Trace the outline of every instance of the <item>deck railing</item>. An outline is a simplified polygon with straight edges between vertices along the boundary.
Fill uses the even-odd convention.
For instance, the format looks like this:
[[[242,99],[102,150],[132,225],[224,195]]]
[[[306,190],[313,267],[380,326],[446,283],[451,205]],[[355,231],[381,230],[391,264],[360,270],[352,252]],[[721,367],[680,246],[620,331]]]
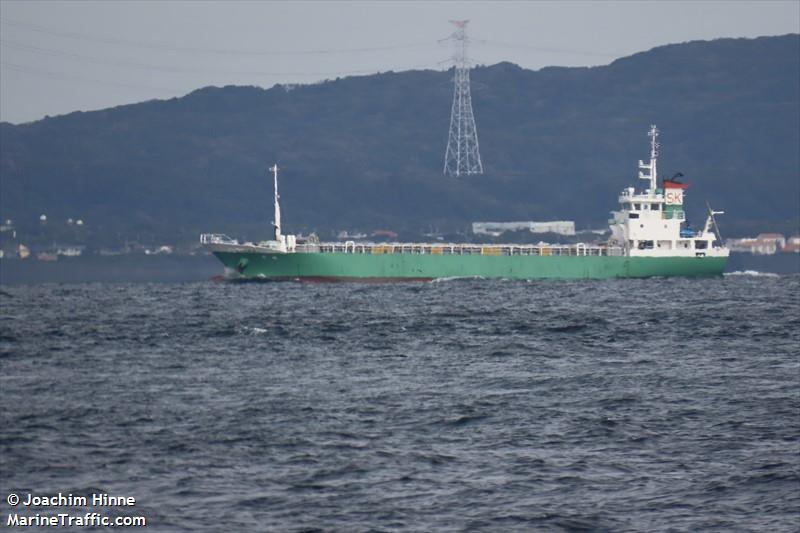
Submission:
[[[297,244],[296,251],[310,253],[316,252],[325,253],[368,254],[372,255],[383,254],[444,255],[519,256],[621,256],[625,253],[621,247],[612,247],[600,245],[587,245],[582,243],[570,245],[488,245],[466,244],[425,244],[403,243],[356,243],[351,240],[344,243],[322,243],[318,245]]]

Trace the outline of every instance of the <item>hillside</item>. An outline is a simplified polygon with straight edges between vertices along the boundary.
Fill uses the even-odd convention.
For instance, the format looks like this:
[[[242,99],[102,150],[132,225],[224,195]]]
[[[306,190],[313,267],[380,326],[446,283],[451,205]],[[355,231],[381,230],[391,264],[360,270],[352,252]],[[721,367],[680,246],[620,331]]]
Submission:
[[[0,216],[24,225],[46,212],[52,221],[80,217],[98,231],[121,239],[147,232],[172,239],[188,238],[201,231],[218,231],[255,236],[266,233],[271,217],[271,189],[265,170],[276,160],[283,169],[281,188],[285,228],[290,231],[387,228],[406,231],[432,227],[456,230],[475,220],[575,219],[579,226],[603,227],[621,187],[636,184],[636,160],[647,157],[647,128],[655,122],[662,131],[661,173],[682,172],[691,185],[687,208],[698,224],[706,201],[727,211],[721,222],[728,234],[797,227],[800,207],[800,35],[749,39],[726,39],[663,46],[593,68],[547,68],[532,72],[507,63],[475,68],[471,74],[473,100],[485,175],[458,179],[441,175],[452,94],[452,72],[415,71],[339,79],[295,88],[207,87],[171,100],[145,102],[92,112],[77,112],[22,125],[0,124]]]

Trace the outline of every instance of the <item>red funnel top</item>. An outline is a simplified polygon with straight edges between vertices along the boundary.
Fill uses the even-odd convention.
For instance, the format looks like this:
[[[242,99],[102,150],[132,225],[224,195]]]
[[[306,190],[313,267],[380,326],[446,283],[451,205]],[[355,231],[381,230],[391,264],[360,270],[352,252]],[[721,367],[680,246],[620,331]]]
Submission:
[[[679,183],[680,182],[665,179],[664,181],[663,179],[663,186],[666,190],[668,188],[677,189],[687,189],[689,186],[689,184]]]

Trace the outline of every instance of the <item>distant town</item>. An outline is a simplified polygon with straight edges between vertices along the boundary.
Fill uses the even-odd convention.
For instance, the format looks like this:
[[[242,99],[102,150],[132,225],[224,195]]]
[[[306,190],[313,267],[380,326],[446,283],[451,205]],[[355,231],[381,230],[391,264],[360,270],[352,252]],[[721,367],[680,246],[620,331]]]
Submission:
[[[758,255],[772,255],[778,253],[800,253],[800,235],[795,235],[788,238],[781,234],[777,233],[764,233],[752,238],[746,238],[726,239],[726,244],[732,252],[737,252],[750,253]]]
[[[11,259],[45,261],[57,261],[61,258],[68,258],[88,255],[109,256],[118,256],[130,254],[145,255],[177,255],[190,256],[204,253],[198,241],[177,243],[145,243],[135,239],[123,239],[118,246],[96,246],[90,244],[90,225],[83,220],[70,218],[56,222],[50,220],[43,213],[39,218],[36,230],[19,231],[13,220],[7,219],[0,226],[0,259]],[[605,240],[607,229],[587,229],[577,230],[574,221],[554,221],[473,222],[470,229],[458,235],[458,239],[527,242],[537,238],[600,243]],[[728,238],[725,242],[732,252],[766,256],[785,253],[800,253],[800,235],[785,236],[779,233],[763,233],[754,237]],[[342,230],[331,233],[331,239],[344,241],[396,242],[402,235],[390,229],[375,229],[368,231]],[[445,235],[435,229],[418,234],[429,241],[449,240],[454,235]]]

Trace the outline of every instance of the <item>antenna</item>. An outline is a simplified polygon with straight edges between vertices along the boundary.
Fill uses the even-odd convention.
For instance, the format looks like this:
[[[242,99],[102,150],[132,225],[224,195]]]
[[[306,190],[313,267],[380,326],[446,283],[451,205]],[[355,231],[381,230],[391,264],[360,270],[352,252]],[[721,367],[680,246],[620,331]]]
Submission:
[[[455,44],[455,52],[452,58],[455,67],[454,88],[450,125],[444,165],[444,174],[457,177],[462,175],[483,174],[483,169],[479,151],[477,132],[471,101],[469,71],[469,61],[467,57],[467,48],[469,40],[466,34],[466,27],[469,20],[450,20],[456,29],[449,38]]]
[[[651,139],[651,143],[650,161],[646,164],[640,160],[639,163],[639,179],[648,179],[650,182],[650,186],[649,190],[651,195],[655,194],[657,183],[657,160],[658,158],[660,145],[657,140],[659,133],[659,131],[655,125],[651,125],[648,135]],[[645,170],[649,171],[647,173],[641,172]]]
[[[278,188],[278,174],[279,168],[276,163],[268,169],[273,173],[274,183],[274,218],[273,223],[274,229],[275,241],[281,242],[281,219]]]

